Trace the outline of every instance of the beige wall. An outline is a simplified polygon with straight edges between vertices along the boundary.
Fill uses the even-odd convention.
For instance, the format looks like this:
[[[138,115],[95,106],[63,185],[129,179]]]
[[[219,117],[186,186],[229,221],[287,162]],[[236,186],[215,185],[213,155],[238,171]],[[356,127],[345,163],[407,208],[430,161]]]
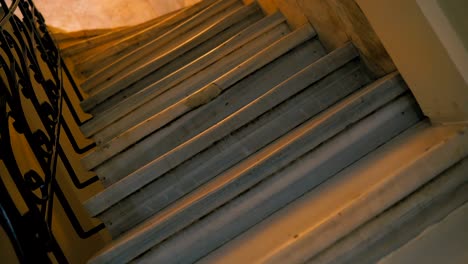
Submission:
[[[378,35],[401,73],[411,88],[425,114],[435,123],[455,123],[468,121],[468,84],[464,78],[464,74],[449,54],[450,49],[446,48],[442,42],[446,37],[436,34],[430,20],[435,19],[433,15],[423,13],[416,0],[356,0]],[[431,1],[421,0],[422,8]]]
[[[356,45],[370,70],[378,77],[397,69],[407,82],[425,114],[435,123],[456,123],[468,121],[468,53],[466,48],[468,21],[466,14],[468,4],[467,0],[304,0],[258,0],[264,9],[270,13],[279,8],[287,17],[290,24],[296,26],[304,22],[304,16],[315,28],[322,42],[330,51],[351,40]],[[254,0],[244,0],[244,2],[251,2]]]
[[[110,28],[136,24],[140,23],[198,2],[200,0],[139,0],[135,1],[125,0],[70,0],[62,1],[40,0],[34,0],[35,4],[42,13],[47,21],[48,25],[70,31],[76,31],[85,29],[106,28]]]
[[[286,17],[290,25],[294,28],[296,28],[306,23],[310,23],[316,31],[322,43],[329,52],[335,49],[343,46],[348,42],[352,41],[361,53],[361,57],[372,74],[377,78],[392,72],[396,69],[394,64],[375,33],[361,10],[354,0],[257,0],[267,14],[269,14],[279,9]],[[255,0],[244,0],[246,4]]]
[[[437,2],[453,27],[459,37],[462,41],[465,49],[468,50],[468,18],[467,14],[468,10],[468,1],[464,0],[438,0]]]

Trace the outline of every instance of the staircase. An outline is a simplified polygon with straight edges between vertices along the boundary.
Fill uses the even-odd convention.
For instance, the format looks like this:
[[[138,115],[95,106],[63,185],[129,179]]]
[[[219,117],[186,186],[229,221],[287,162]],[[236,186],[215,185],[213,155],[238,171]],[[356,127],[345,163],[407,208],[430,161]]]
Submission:
[[[195,5],[137,26],[104,31],[62,42],[62,48],[87,96],[80,106],[94,117],[81,127],[83,134],[97,142],[97,147],[81,159],[83,166],[97,173],[105,189],[84,203],[90,214],[104,222],[114,241],[95,255],[88,263],[258,263],[348,263],[370,253],[364,248],[370,245],[385,245],[385,239],[396,216],[404,224],[410,211],[414,215],[431,201],[428,195],[398,211],[401,218],[392,213],[397,203],[415,191],[425,192],[435,178],[439,179],[437,197],[445,197],[458,188],[466,188],[468,134],[464,126],[433,127],[424,117],[402,78],[396,72],[375,80],[369,73],[352,43],[327,53],[310,24],[292,29],[281,12],[266,16],[256,2],[248,5],[238,0],[204,0]],[[358,228],[371,231],[355,236]],[[378,221],[380,229],[370,228]],[[456,165],[452,160],[463,160]],[[380,238],[372,240],[378,232]]]

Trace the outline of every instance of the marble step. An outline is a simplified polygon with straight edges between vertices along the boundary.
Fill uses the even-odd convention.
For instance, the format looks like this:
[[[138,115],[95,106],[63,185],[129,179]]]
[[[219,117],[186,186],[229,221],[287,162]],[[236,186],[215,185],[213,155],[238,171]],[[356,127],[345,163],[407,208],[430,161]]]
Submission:
[[[412,125],[419,120],[420,116],[415,103],[411,96],[405,96],[382,108],[306,154],[298,158],[287,166],[275,171],[262,181],[229,202],[161,243],[136,260],[136,263],[192,263],[228,242],[267,218],[272,214],[294,201],[358,160]],[[197,210],[193,208],[192,215],[198,214]],[[287,259],[281,263],[291,263]],[[183,218],[181,222],[188,221]],[[281,158],[275,162],[281,162]]]
[[[124,38],[130,34],[144,30],[148,27],[154,26],[155,24],[162,28],[167,28],[167,30],[189,18],[202,10],[211,4],[215,0],[210,0],[204,1],[204,0],[190,7],[182,9],[174,13],[162,17],[163,19],[156,18],[147,22],[137,25],[133,27],[123,28],[117,32],[112,33],[100,36],[89,40],[85,42],[78,43],[74,46],[70,47],[63,51],[63,55],[72,57],[76,55],[79,56],[80,53],[85,52],[90,49],[99,48],[99,47],[115,41],[119,41],[120,39]]]
[[[350,60],[352,57],[348,54],[348,59],[344,55],[340,62],[335,56],[334,63],[330,65],[330,68],[322,68],[320,71],[320,64],[315,62],[314,67],[308,67],[296,75],[258,99],[230,116],[229,118],[225,118],[222,122],[206,131],[202,135],[197,137],[196,139],[204,139],[217,132],[225,137],[232,133],[231,131],[235,131],[240,127],[255,119],[256,118],[284,100],[312,84],[320,80],[331,71],[346,63],[346,60]],[[326,84],[318,83],[316,89],[308,92],[320,97],[324,103],[329,102],[326,100],[337,100],[337,97],[345,95],[357,87],[342,88],[340,87],[346,85],[345,81],[355,85],[362,84],[363,80],[359,76],[356,80],[354,75],[359,75],[359,71],[354,64],[333,74],[324,83]],[[119,201],[117,198],[115,202],[106,204],[110,199],[103,200],[90,199],[85,205],[92,216],[96,215],[101,213]],[[198,162],[196,159],[193,163],[195,167],[181,168],[180,171],[181,176],[176,177],[176,181],[180,180],[181,184],[188,180],[179,178],[187,175],[191,175],[191,170],[197,171],[199,165],[201,170],[205,165],[212,162],[210,161],[203,165],[204,161]],[[384,85],[391,86],[391,82],[377,87],[389,93],[386,97],[382,95],[382,100],[396,96],[404,90],[396,88],[390,89]],[[222,143],[220,148],[212,144],[213,151],[204,151],[210,153],[201,155],[202,159],[206,159],[206,155],[213,156],[220,152],[229,145],[226,143]],[[310,109],[307,111],[317,111],[323,108],[319,103],[318,105],[304,106],[304,109]],[[324,61],[328,66],[333,61],[329,59]],[[242,138],[237,138],[234,141],[244,142]],[[169,174],[174,173],[178,173],[177,169],[174,171],[170,171]],[[262,119],[265,120],[269,120],[269,118],[275,118],[270,116]],[[343,81],[339,78],[342,73],[344,76]],[[213,144],[211,140],[203,143]],[[298,103],[299,98],[291,101]],[[215,160],[219,157],[207,157]],[[268,133],[269,126],[264,126]],[[330,89],[330,93],[327,95],[327,89]],[[246,128],[245,131],[250,131],[251,128]],[[306,117],[298,117],[299,120]],[[334,84],[335,79],[339,79]],[[253,124],[251,127],[257,128]],[[170,136],[172,131],[168,131]],[[223,164],[219,164],[218,166],[223,166]],[[330,97],[329,99],[325,98],[328,96]],[[288,122],[296,122],[292,120]],[[238,154],[242,156],[246,154]],[[223,161],[228,163],[231,161]],[[157,186],[159,182],[155,182]],[[262,129],[257,130],[262,131]]]
[[[133,37],[122,41],[119,45],[115,45],[100,55],[90,57],[88,60],[82,61],[76,65],[77,70],[81,72],[82,75],[88,76],[95,68],[100,66],[105,67],[113,62],[111,58],[121,57],[153,41],[161,35],[159,34],[154,34],[151,36],[147,36]],[[197,32],[193,30],[193,37],[188,38],[179,45],[172,45],[175,47],[182,46],[186,48],[179,51],[179,55],[190,50],[210,38],[236,23],[238,23],[245,19],[250,15],[256,12],[260,14],[262,13],[256,4],[254,3],[233,13],[229,13],[227,17],[223,17],[222,20],[218,21],[214,24],[210,24],[207,29]],[[223,13],[219,13],[212,21],[217,17],[221,18]],[[172,53],[171,57],[177,57],[178,55]],[[170,49],[166,54],[171,53]],[[191,31],[185,34],[192,33]]]
[[[156,96],[164,91],[180,83],[219,60],[231,52],[239,48],[254,39],[278,26],[285,21],[283,16],[279,13],[274,14],[265,18],[261,18],[263,15],[256,13],[217,35],[215,37],[193,49],[141,79],[127,86],[110,83],[108,84],[89,98],[95,106],[88,110],[90,114],[97,115],[106,111],[125,101],[136,100],[138,105],[141,99],[136,99],[136,97],[146,94],[145,99],[152,96]],[[288,30],[286,26],[282,24],[282,27]],[[233,32],[238,32],[234,36]]]
[[[122,39],[130,35],[133,35],[149,27],[157,25],[161,26],[163,21],[166,23],[170,22],[169,18],[174,17],[177,13],[181,13],[188,10],[181,9],[136,25],[107,29],[88,30],[77,32],[72,32],[73,35],[89,35],[95,32],[97,33],[102,32],[102,34],[95,34],[91,37],[78,39],[70,45],[63,47],[66,57],[70,59],[75,63],[77,63],[88,58],[88,57],[96,54],[98,50],[103,50],[112,46],[112,44],[117,43]],[[79,49],[78,53],[74,52],[70,53],[69,49]]]
[[[323,49],[317,39],[305,43],[249,76],[231,87],[212,101],[175,120],[163,128],[156,131],[118,155],[114,155],[112,159],[95,169],[96,173],[103,175],[108,175],[103,182],[105,186],[116,181],[137,169],[142,165],[147,163],[180,145],[214,125],[222,121],[230,115],[254,100],[314,61],[323,55]],[[118,144],[127,144],[132,140],[131,135],[146,126],[142,126],[137,129],[128,132],[128,142],[122,142],[123,138],[127,137],[125,133],[105,145],[116,145],[109,152],[98,150],[93,157],[101,160],[107,156],[118,148]],[[128,166],[116,173],[111,169],[124,158],[129,158],[127,162]],[[156,150],[148,146],[158,146]],[[148,153],[142,157],[140,153]],[[284,67],[285,62],[288,67]],[[271,77],[272,73],[276,76]],[[135,159],[136,155],[140,158]]]
[[[314,34],[309,26],[306,26],[278,41],[209,84],[196,91],[155,115],[154,115],[140,124],[125,132],[110,143],[104,145],[112,146],[113,150],[96,151],[82,159],[82,164],[90,169],[95,167],[104,162],[102,165],[95,169],[95,172],[108,179],[126,176],[132,169],[136,169],[159,157],[158,153],[169,152],[179,144],[172,145],[167,149],[161,149],[158,143],[161,133],[153,134],[170,122],[195,109],[208,104],[212,101],[217,99],[220,94],[229,89],[236,83],[281,56],[290,54],[289,52],[312,37]],[[121,159],[126,159],[127,167],[123,170],[116,172],[112,169],[113,164]],[[147,151],[151,143],[147,143],[152,141],[151,146],[158,146],[158,151]],[[313,55],[314,48],[314,44],[309,47]],[[282,68],[287,67],[288,63],[283,63]],[[119,151],[125,149],[130,146],[132,147],[123,152]],[[139,140],[144,138],[146,139],[140,143]],[[113,158],[105,163],[109,158]],[[308,56],[313,60],[314,57]]]
[[[223,263],[238,263],[244,261],[255,263],[305,263],[341,238],[407,196],[467,155],[467,141],[466,127],[432,127],[427,121],[423,121],[350,166],[255,226],[202,259],[199,263],[217,263],[221,258]],[[377,232],[386,232],[386,226],[380,226]],[[453,152],[453,148],[457,148],[465,150]],[[315,178],[321,175],[309,173]],[[180,252],[185,252],[183,247],[179,247]]]
[[[192,69],[196,72],[179,82],[175,81],[173,85],[166,85],[165,79],[146,88],[140,92],[128,98],[117,105],[95,116],[80,128],[85,136],[89,137],[93,136],[98,145],[104,143],[127,130],[166,108],[187,96],[209,84],[261,51],[273,43],[281,40],[284,36],[290,32],[289,27],[282,23],[254,39],[247,42],[225,56],[220,58],[204,68]],[[297,33],[289,37],[301,38],[304,35]]]
[[[90,96],[81,103],[83,110],[89,112],[99,104],[101,104],[110,97],[115,96],[119,92],[129,87],[132,87],[131,91],[127,92],[130,95],[162,79],[171,73],[176,71],[191,62],[182,57],[190,58],[194,60],[204,55],[244,29],[262,18],[262,14],[256,5],[250,5],[239,9],[224,19],[206,29],[198,35],[172,50],[137,68],[129,70],[114,80],[105,83],[102,87],[89,90]],[[164,67],[170,65],[172,68],[165,69]]]
[[[413,193],[382,213],[360,226],[349,234],[307,261],[307,263],[316,264],[374,263],[380,260],[406,244],[421,234],[437,225],[453,212],[468,202],[468,156],[464,159],[443,172],[435,178]]]
[[[376,96],[363,101],[358,94],[335,106],[276,141],[264,150],[235,167],[218,177],[212,182],[158,214],[154,215],[151,219],[120,237],[93,258],[91,263],[116,260],[128,261],[163,241],[161,245],[143,256],[151,258],[158,257],[159,249],[167,249],[173,253],[174,245],[178,244],[181,251],[173,256],[175,261],[191,261],[200,258],[222,244],[218,236],[233,236],[241,230],[248,228],[246,224],[253,225],[259,216],[265,216],[269,210],[283,207],[285,198],[295,199],[299,191],[310,189],[312,183],[303,178],[298,178],[296,173],[284,173],[287,169],[295,171],[297,161],[292,166],[286,166],[294,160],[303,160],[314,154],[315,162],[307,162],[309,170],[320,171],[328,176],[341,167],[345,167],[349,161],[343,158],[350,149],[358,151],[351,158],[359,158],[361,152],[369,151],[392,135],[405,128],[416,119],[415,114],[400,115],[411,105],[411,100],[405,101],[375,114],[342,133],[338,138],[324,144],[322,142],[357,121],[363,115],[370,113],[383,102],[383,96]],[[256,184],[260,181],[267,187],[272,183],[284,184],[286,179],[287,184],[282,195],[271,193],[277,189],[270,190]],[[258,203],[263,199],[246,199],[251,193],[267,195],[271,203],[266,206]],[[237,192],[244,192],[245,188],[253,188],[215,212],[211,211],[226,202],[219,197],[229,200],[235,197]],[[329,156],[341,161],[335,162],[332,171],[326,161]],[[332,121],[334,113],[349,114],[351,118],[338,117]],[[247,204],[257,208],[247,213],[244,203],[248,200]],[[205,240],[201,243],[194,245],[194,238],[200,238],[201,234]],[[182,231],[179,231],[210,212],[207,216]],[[224,226],[225,220],[238,226],[233,228]],[[365,148],[356,148],[362,141],[366,141]],[[311,152],[304,157],[299,158],[319,145],[319,149]],[[209,227],[218,228],[215,232],[206,232]],[[161,258],[162,263],[171,263],[171,260]],[[197,233],[189,237],[185,236],[186,232]],[[346,105],[353,105],[354,111],[347,109]],[[209,192],[218,187],[220,191]],[[345,137],[347,144],[341,144]],[[279,173],[269,177],[274,171]],[[328,155],[319,155],[321,151]],[[183,235],[186,241],[180,240]],[[234,180],[243,179],[239,183]],[[238,217],[238,213],[242,213],[242,217]],[[368,106],[367,111],[361,111]]]
[[[88,77],[82,84],[86,90],[112,80],[120,74],[124,74],[127,70],[141,66],[154,58],[163,54],[178,46],[189,39],[195,36],[208,27],[220,20],[225,16],[244,5],[238,0],[224,0],[217,2],[193,16],[189,19],[168,31],[145,45],[125,54],[107,57],[111,62],[104,65],[97,66],[92,70],[93,74]]]
[[[163,34],[198,12],[210,4],[210,2],[214,2],[214,0],[210,0],[209,2],[200,3],[200,6],[187,7],[183,9],[172,12],[161,17],[144,23],[129,27],[129,29],[122,32],[115,32],[116,36],[113,36],[111,40],[94,45],[90,44],[88,48],[69,56],[72,61],[77,65],[77,73],[81,72],[78,66],[92,59],[93,57],[105,54],[114,48],[114,46],[121,46],[123,41],[134,37],[135,39],[140,38],[143,43],[147,39],[141,39],[142,35],[148,36],[150,34],[157,37],[157,34]],[[103,36],[108,38],[110,36]]]
[[[252,120],[241,128],[233,131],[222,139],[179,166],[143,188],[137,193],[119,202],[118,205],[110,208],[98,216],[106,225],[111,234],[115,237],[151,216],[208,181],[214,178],[239,162],[247,158],[317,114],[366,84],[369,80],[359,61],[352,61],[313,85],[309,85],[307,80],[303,78],[301,84],[296,77],[296,83],[291,79],[288,83],[295,86],[283,84],[270,91],[231,116],[230,120]],[[320,100],[320,104],[312,103]],[[218,125],[218,129],[223,127]]]
[[[110,28],[100,29],[94,29],[78,31],[70,32],[54,32],[54,28],[48,27],[55,41],[62,50],[66,49],[66,48],[89,39],[102,35],[117,31],[124,29],[122,28],[116,28],[108,29]]]
[[[100,97],[99,101],[103,101],[87,111],[94,116],[107,110],[121,103],[121,102],[147,88],[150,89],[158,82],[160,86],[162,82],[167,82],[176,78],[180,78],[175,81],[180,82],[189,76],[185,77],[191,67],[197,67],[197,71],[203,69],[191,63],[196,62],[200,62],[202,58],[209,54],[244,29],[262,19],[263,14],[259,13],[255,13],[216,35],[212,38],[199,45],[166,64],[140,79],[132,83],[128,83],[121,85],[120,78],[115,81],[120,83],[116,87],[115,83],[111,82],[93,93],[92,97]],[[134,70],[139,72],[139,69],[149,66],[151,63]],[[184,68],[190,64],[189,70]]]

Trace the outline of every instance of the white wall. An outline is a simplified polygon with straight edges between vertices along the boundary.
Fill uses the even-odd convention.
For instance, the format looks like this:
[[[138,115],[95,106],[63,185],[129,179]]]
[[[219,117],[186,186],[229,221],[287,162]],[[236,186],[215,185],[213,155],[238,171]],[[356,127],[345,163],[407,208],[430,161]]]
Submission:
[[[62,1],[40,0],[34,0],[35,4],[45,17],[48,25],[70,31],[77,31],[85,29],[105,28],[109,28],[130,25],[140,23],[167,13],[198,2],[200,0],[139,0],[135,1],[127,0],[70,0]]]
[[[446,38],[438,33],[434,25],[442,25],[438,23],[431,23],[438,19],[421,8],[428,7],[435,0],[356,0],[379,37],[415,96],[423,111],[435,123],[455,123],[468,122],[468,82],[464,79],[465,74],[451,55],[452,49],[448,49],[445,42]]]

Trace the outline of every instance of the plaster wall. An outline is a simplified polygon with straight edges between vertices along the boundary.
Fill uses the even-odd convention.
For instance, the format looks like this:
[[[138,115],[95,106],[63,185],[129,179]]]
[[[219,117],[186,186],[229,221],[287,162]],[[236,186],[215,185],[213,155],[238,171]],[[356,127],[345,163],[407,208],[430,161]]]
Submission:
[[[461,49],[454,50],[455,43],[447,38],[446,32],[454,28],[443,24],[443,20],[436,11],[435,0],[382,0],[378,1],[372,0],[356,0],[392,58],[401,74],[409,85],[423,111],[433,122],[446,124],[468,122],[468,83],[467,78],[468,70],[464,69],[466,60],[458,58],[466,58],[468,54]],[[446,18],[456,9],[452,6],[445,10]],[[458,1],[459,4],[466,5],[466,1]],[[456,6],[457,1],[449,1]]]
[[[466,13],[468,10],[468,2],[465,0],[438,0],[437,3],[440,7],[454,29],[457,34],[460,38],[465,48],[468,52],[468,19]]]
[[[42,13],[47,21],[48,25],[62,29],[66,31],[76,31],[88,29],[105,28],[112,28],[137,24],[193,4],[200,0],[140,0],[136,1],[122,0],[70,0],[64,1],[34,0],[35,4]]]

